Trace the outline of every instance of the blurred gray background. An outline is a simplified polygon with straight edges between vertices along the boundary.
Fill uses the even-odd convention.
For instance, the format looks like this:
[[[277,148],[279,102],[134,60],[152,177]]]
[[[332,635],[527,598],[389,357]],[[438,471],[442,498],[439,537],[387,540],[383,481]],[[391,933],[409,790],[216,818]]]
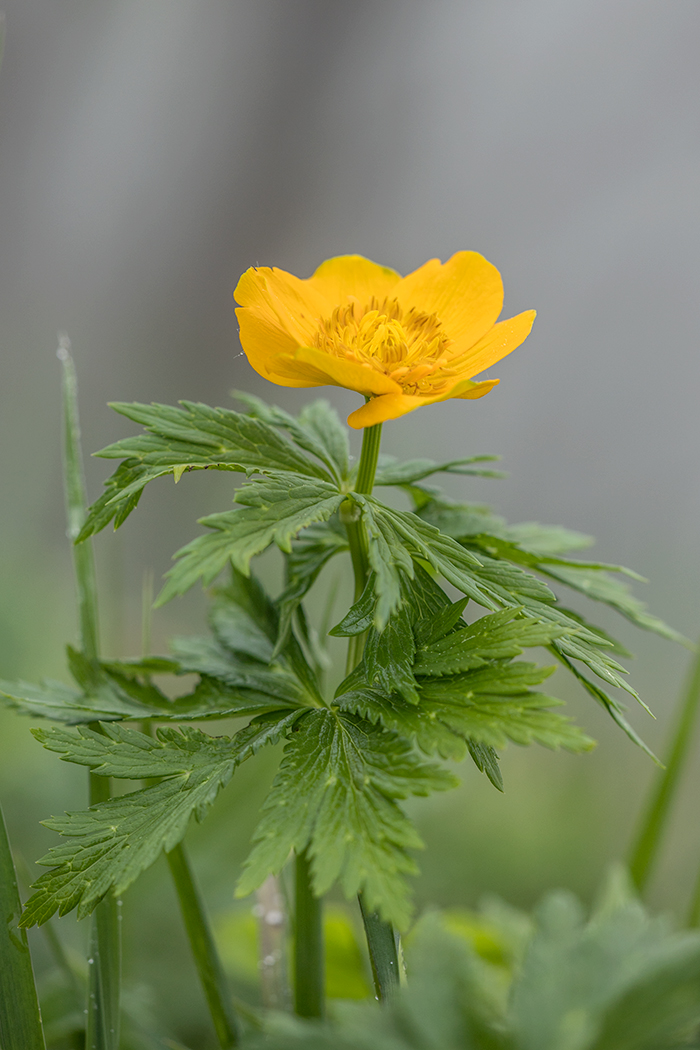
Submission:
[[[304,277],[332,254],[358,252],[404,272],[465,247],[483,252],[504,274],[507,316],[534,306],[539,316],[529,341],[494,370],[502,385],[485,399],[427,408],[385,427],[384,450],[403,455],[502,454],[511,480],[450,485],[452,495],[492,502],[512,520],[542,519],[595,534],[598,558],[629,564],[652,580],[643,595],[656,612],[693,637],[700,631],[698,518],[700,209],[700,5],[697,0],[352,0],[4,0],[8,37],[0,84],[1,547],[0,676],[63,676],[62,644],[74,637],[69,553],[65,539],[60,474],[57,332],[70,334],[79,373],[85,448],[91,451],[134,430],[105,406],[108,400],[174,401],[183,397],[228,406],[231,387],[244,388],[297,410],[311,394],[267,386],[241,357],[231,295],[239,274],[251,264],[278,265]],[[566,881],[588,894],[608,861],[622,853],[653,767],[591,704],[562,682],[576,715],[602,743],[592,757],[509,751],[503,765],[511,792],[500,798],[467,770],[464,790],[419,809],[431,849],[422,861],[421,899],[470,903],[489,886],[527,903],[546,885]],[[98,538],[106,651],[137,652],[143,570],[166,571],[172,551],[195,534],[195,517],[229,505],[231,477],[204,477],[154,485],[122,532]],[[25,831],[50,810],[81,801],[71,772],[37,750],[23,721],[1,714],[0,787],[15,832],[42,849],[49,833]],[[687,652],[598,614],[637,654],[633,677],[659,721],[633,711],[634,725],[660,749],[688,662]],[[655,885],[655,902],[681,908],[698,864],[697,798],[700,770],[692,769]],[[160,611],[153,626],[158,648],[172,631],[195,629],[203,599],[195,594]],[[110,464],[88,463],[89,494],[95,499]],[[358,396],[331,389],[326,394],[345,414],[358,404]]]

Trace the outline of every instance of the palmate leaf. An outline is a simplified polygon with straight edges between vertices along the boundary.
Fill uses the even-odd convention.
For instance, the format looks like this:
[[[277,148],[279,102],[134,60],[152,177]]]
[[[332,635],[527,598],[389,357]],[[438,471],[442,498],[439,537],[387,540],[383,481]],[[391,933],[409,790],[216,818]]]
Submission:
[[[304,477],[330,481],[334,479],[323,466],[308,458],[272,426],[244,414],[183,400],[180,407],[155,404],[151,405],[116,403],[111,405],[116,411],[146,428],[146,433],[117,442],[100,451],[99,457],[125,460],[106,483],[106,491],[91,508],[79,537],[80,541],[105,527],[113,519],[117,528],[135,507],[146,484],[160,476],[173,474],[176,482],[186,470],[213,469],[246,472],[290,472]]]
[[[374,616],[375,626],[380,630],[384,627],[390,615],[398,606],[401,599],[401,574],[412,578],[414,574],[413,559],[420,559],[429,564],[457,588],[487,608],[498,609],[498,604],[492,600],[480,585],[473,570],[480,565],[479,560],[456,542],[413,514],[391,509],[373,497],[351,494],[353,500],[359,505],[369,540],[369,562],[375,574],[375,584],[378,598]]]
[[[176,553],[177,564],[166,575],[168,580],[155,605],[162,605],[173,597],[184,594],[200,577],[206,586],[213,581],[229,562],[244,575],[248,574],[251,559],[274,543],[286,552],[290,551],[292,538],[302,529],[329,518],[338,508],[345,497],[329,482],[309,480],[297,475],[280,475],[243,487],[236,492],[236,502],[243,505],[242,509],[204,517],[200,522],[215,531],[197,538]]]
[[[291,728],[300,712],[287,712],[283,716],[265,715],[256,719],[232,738],[213,738],[195,729],[159,729],[156,739],[118,725],[103,725],[103,735],[82,727],[77,733],[57,728],[35,731],[35,735],[48,749],[58,752],[64,760],[87,766],[102,775],[128,779],[165,777],[159,784],[99,803],[86,810],[45,821],[46,826],[67,837],[68,842],[51,850],[39,863],[52,867],[38,879],[21,921],[24,926],[45,923],[57,910],[62,916],[77,906],[79,918],[89,914],[109,891],[120,895],[162,852],[171,850],[183,837],[192,814],[201,820],[221,789],[230,779],[237,765],[268,743],[273,743]]]
[[[415,864],[408,851],[422,847],[417,832],[395,800],[451,787],[455,782],[451,774],[419,759],[408,743],[397,735],[386,732],[357,717],[337,711],[322,710],[307,713],[295,726],[254,836],[254,845],[236,892],[243,897],[262,883],[269,873],[281,870],[290,851],[307,849],[311,856],[314,891],[321,896],[338,879],[347,897],[363,891],[369,907],[403,928],[411,915],[405,875],[415,871]]]

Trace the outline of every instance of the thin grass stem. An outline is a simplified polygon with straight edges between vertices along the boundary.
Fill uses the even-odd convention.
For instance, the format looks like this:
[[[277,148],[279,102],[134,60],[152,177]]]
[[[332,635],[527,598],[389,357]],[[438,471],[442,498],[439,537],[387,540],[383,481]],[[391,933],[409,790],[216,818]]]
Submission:
[[[18,928],[21,906],[15,872],[3,815],[0,808],[0,926],[0,1046],[5,1050],[45,1050],[45,1043],[26,930]]]
[[[657,775],[630,852],[629,866],[632,880],[640,892],[646,887],[668,823],[671,807],[679,785],[681,775],[687,758],[700,705],[700,651],[693,662],[680,705],[677,723],[673,735],[666,765]],[[700,900],[696,907],[700,908]]]
[[[61,337],[58,352],[62,367],[64,449],[64,480],[68,533],[72,546],[78,610],[80,649],[89,660],[97,660],[99,652],[98,606],[94,556],[91,541],[75,544],[87,514],[87,502],[84,478],[78,409],[77,378],[67,337]],[[88,989],[86,1032],[86,1050],[118,1050],[120,1019],[121,941],[119,906],[113,896],[108,895],[97,907],[93,915],[89,942]],[[110,780],[89,773],[90,805],[105,801],[110,797]],[[90,726],[99,731],[99,723]]]

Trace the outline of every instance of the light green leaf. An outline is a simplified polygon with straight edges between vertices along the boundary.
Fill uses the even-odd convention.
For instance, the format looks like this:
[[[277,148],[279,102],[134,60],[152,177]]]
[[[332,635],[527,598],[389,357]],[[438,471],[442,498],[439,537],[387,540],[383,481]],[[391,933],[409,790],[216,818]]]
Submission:
[[[625,583],[612,577],[606,572],[583,565],[579,568],[572,564],[564,567],[549,565],[541,566],[540,571],[548,576],[565,584],[592,599],[609,605],[626,618],[640,627],[694,649],[693,643],[658,618],[647,612],[645,603],[636,598]]]
[[[441,472],[460,475],[502,478],[507,476],[504,472],[472,467],[475,463],[499,461],[500,456],[482,455],[440,463],[427,459],[420,459],[404,462],[398,462],[392,457],[382,456],[375,478],[375,486],[401,486],[412,485],[433,474]]]
[[[395,800],[448,788],[455,782],[449,774],[418,759],[407,742],[351,715],[330,711],[315,711],[305,716],[297,725],[285,749],[285,755],[263,810],[263,817],[255,833],[253,847],[236,894],[246,896],[272,872],[279,872],[291,850],[310,852],[315,893],[323,895],[337,879],[348,897],[363,891],[369,909],[378,909],[384,918],[404,928],[410,916],[409,894],[404,876],[416,870],[408,851],[422,846],[416,831]]]

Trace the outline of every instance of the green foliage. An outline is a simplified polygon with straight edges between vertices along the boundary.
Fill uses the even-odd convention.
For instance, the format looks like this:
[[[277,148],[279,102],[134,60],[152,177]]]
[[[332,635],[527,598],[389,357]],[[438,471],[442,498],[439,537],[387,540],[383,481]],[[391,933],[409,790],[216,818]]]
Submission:
[[[96,804],[88,810],[45,821],[46,826],[69,838],[68,843],[54,848],[39,863],[53,867],[37,881],[22,918],[23,926],[44,923],[57,909],[62,916],[77,906],[79,918],[90,913],[109,891],[120,895],[163,850],[169,851],[183,838],[192,813],[201,821],[220,790],[230,779],[236,766],[267,744],[276,742],[299,716],[296,712],[282,716],[261,715],[233,737],[211,738],[197,729],[159,729],[156,738],[116,725],[104,725],[100,734],[82,726],[77,732],[58,728],[34,731],[38,739],[66,761],[86,766],[101,776],[129,779],[164,778],[157,784]]]
[[[104,731],[51,729],[38,734],[46,747],[102,776],[161,781],[48,823],[66,838],[44,861],[53,868],[38,881],[24,920],[29,924],[76,907],[83,916],[107,893],[120,893],[159,853],[179,843],[193,813],[200,819],[239,764],[266,743],[286,740],[282,762],[263,810],[238,892],[245,895],[283,866],[292,850],[307,852],[316,894],[325,893],[337,880],[347,895],[362,892],[367,908],[404,927],[411,913],[406,876],[416,870],[412,852],[422,845],[399,800],[452,786],[453,776],[425,756],[458,761],[468,754],[498,789],[503,789],[497,754],[508,742],[584,751],[594,743],[556,709],[560,702],[537,689],[554,670],[516,659],[529,647],[547,647],[638,744],[644,745],[625,719],[623,705],[600,686],[621,688],[638,698],[617,658],[625,649],[603,631],[563,607],[547,583],[566,584],[666,637],[680,638],[647,611],[611,573],[629,570],[563,556],[588,544],[588,538],[565,529],[528,523],[511,526],[481,505],[450,503],[421,482],[432,474],[488,474],[477,457],[443,463],[383,461],[376,484],[399,487],[413,499],[414,511],[396,510],[374,496],[355,493],[346,430],[326,402],[315,402],[296,417],[242,394],[249,415],[183,402],[181,407],[118,405],[118,411],[146,427],[145,434],[110,445],[101,455],[124,460],[93,507],[81,537],[125,518],[150,479],[210,467],[249,475],[234,497],[239,507],[201,520],[210,530],[179,551],[159,603],[183,593],[199,579],[209,585],[228,567],[231,581],[215,593],[210,616],[211,637],[175,639],[171,656],[128,661],[99,661],[71,651],[68,659],[76,686],[1,683],[0,696],[19,710],[74,724],[101,721]],[[354,652],[363,656],[329,701],[317,672],[320,660],[303,601],[326,564],[349,547],[349,535],[361,535],[368,578],[361,596],[330,634],[354,638]],[[213,738],[195,729],[160,729],[155,739],[119,726],[120,721],[186,722],[227,716],[252,719],[232,737]],[[285,555],[285,582],[277,600],[270,600],[251,573],[251,560],[275,543]],[[173,700],[153,683],[154,674],[198,675],[194,690]],[[465,622],[470,600],[487,613]],[[456,588],[464,597],[452,603],[442,584]]]
[[[296,724],[254,836],[254,846],[236,892],[243,897],[259,886],[268,874],[282,869],[291,849],[311,855],[314,891],[321,896],[337,879],[348,897],[362,891],[370,909],[379,910],[385,919],[405,927],[410,915],[409,891],[403,875],[416,871],[414,862],[407,851],[422,847],[416,831],[395,800],[453,787],[454,777],[419,758],[408,743],[396,734],[384,732],[360,718],[337,711],[312,711]]]
[[[492,908],[468,921],[455,922],[436,913],[423,918],[407,945],[408,986],[401,988],[387,1005],[365,1004],[345,1008],[333,1023],[311,1025],[298,1021],[269,1019],[266,1033],[250,1039],[249,1050],[432,1050],[669,1050],[700,1045],[700,934],[672,932],[664,921],[650,919],[636,901],[624,894],[612,894],[587,922],[579,902],[568,894],[555,893],[546,898],[534,913],[534,923],[503,908]]]
[[[300,530],[318,522],[327,520],[339,507],[343,497],[331,483],[308,479],[296,475],[279,474],[241,488],[236,494],[236,502],[245,505],[245,509],[212,515],[200,520],[215,532],[197,538],[176,553],[177,564],[167,573],[168,581],[156,604],[163,604],[174,596],[184,594],[200,577],[207,586],[217,577],[230,561],[243,575],[248,575],[251,558],[275,542],[285,552],[291,551],[291,540]]]
[[[105,493],[93,506],[80,535],[82,540],[105,527],[112,519],[118,528],[136,506],[144,487],[155,478],[170,474],[178,481],[186,470],[213,469],[253,473],[291,473],[307,479],[331,480],[327,470],[304,455],[272,426],[258,419],[225,409],[213,409],[205,405],[183,401],[180,408],[156,404],[152,405],[113,403],[114,410],[145,427],[147,433],[117,442],[101,450],[98,455],[104,458],[125,460],[107,482]]]

